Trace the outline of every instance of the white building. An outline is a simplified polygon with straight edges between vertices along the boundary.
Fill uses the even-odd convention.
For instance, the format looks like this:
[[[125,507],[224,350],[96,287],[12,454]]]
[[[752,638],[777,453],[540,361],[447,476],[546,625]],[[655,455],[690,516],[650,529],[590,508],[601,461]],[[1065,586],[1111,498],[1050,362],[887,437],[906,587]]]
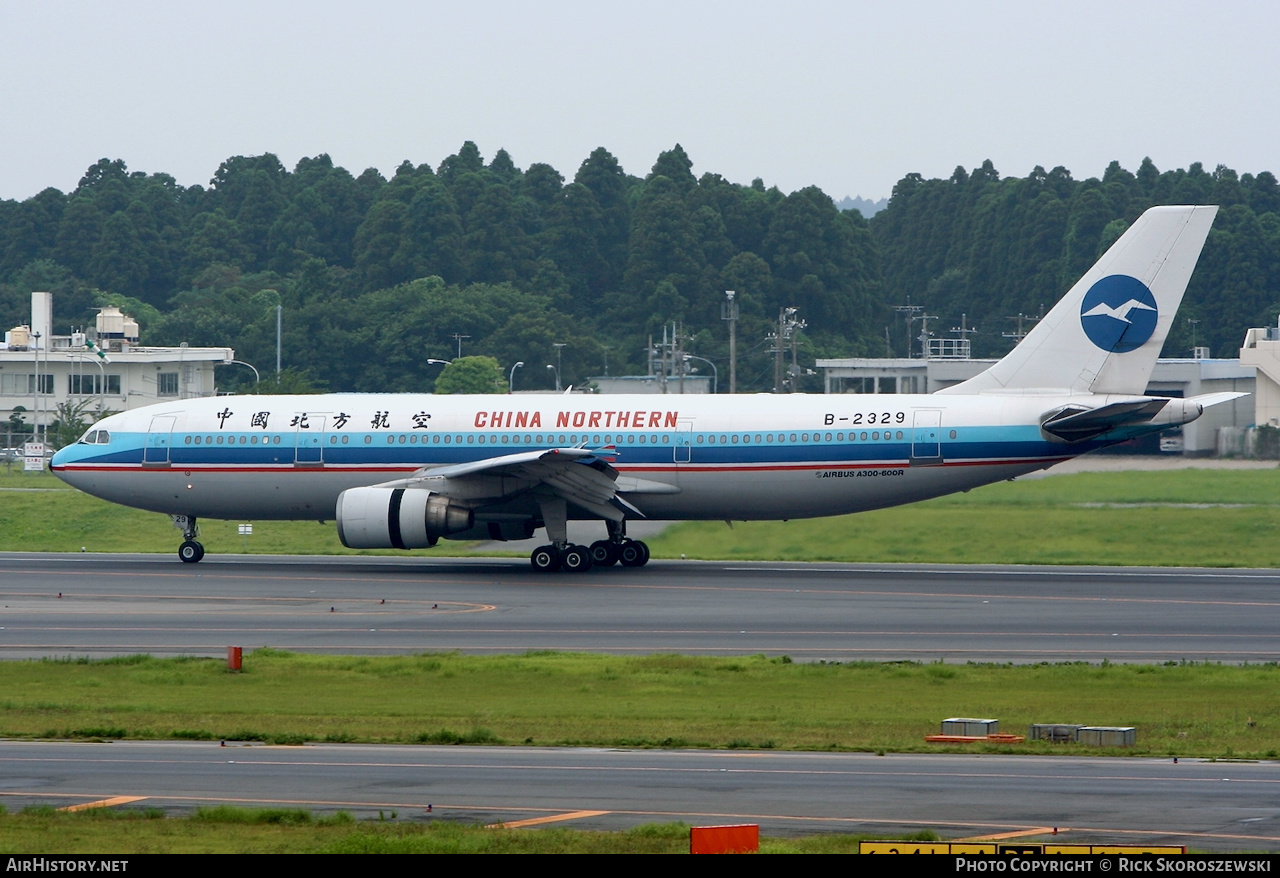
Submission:
[[[712,376],[686,374],[681,381],[679,376],[667,377],[665,382],[662,375],[616,376],[594,376],[587,379],[589,384],[595,386],[597,394],[707,394],[711,392],[713,384]]]
[[[32,293],[32,322],[8,331],[0,348],[0,432],[6,432],[15,411],[23,423],[36,426],[38,435],[57,417],[58,405],[83,402],[90,411],[123,411],[166,400],[216,395],[214,367],[234,361],[232,348],[150,347],[139,344],[137,323],[115,308],[102,308],[92,332],[53,335],[51,293]]]

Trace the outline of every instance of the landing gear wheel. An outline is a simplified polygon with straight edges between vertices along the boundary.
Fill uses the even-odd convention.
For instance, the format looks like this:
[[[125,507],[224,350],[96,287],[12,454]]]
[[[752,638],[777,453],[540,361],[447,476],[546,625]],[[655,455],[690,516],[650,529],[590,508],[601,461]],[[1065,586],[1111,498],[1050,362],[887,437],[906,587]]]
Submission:
[[[650,555],[647,545],[641,541],[632,540],[628,539],[622,543],[618,550],[620,563],[625,567],[634,568],[643,566],[648,562]]]
[[[193,540],[186,540],[180,546],[178,552],[178,557],[185,563],[197,563],[204,557],[205,551],[201,543]]]
[[[610,540],[599,540],[590,545],[591,558],[594,566],[607,567],[615,565],[619,559],[618,546]]]
[[[569,572],[584,572],[591,569],[593,562],[592,551],[584,545],[571,545],[564,552],[562,558],[562,568]]]
[[[530,563],[535,571],[545,573],[554,572],[560,568],[562,563],[560,551],[553,545],[547,545],[536,548],[531,554]]]

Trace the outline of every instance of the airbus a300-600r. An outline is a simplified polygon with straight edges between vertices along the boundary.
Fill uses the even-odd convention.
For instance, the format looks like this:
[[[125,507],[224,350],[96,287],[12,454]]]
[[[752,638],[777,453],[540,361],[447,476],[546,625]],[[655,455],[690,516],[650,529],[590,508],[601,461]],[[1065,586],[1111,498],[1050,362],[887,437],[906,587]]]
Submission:
[[[74,487],[116,503],[170,514],[185,536],[177,554],[188,563],[204,557],[196,526],[198,518],[336,520],[341,542],[351,548],[426,549],[442,539],[524,540],[545,527],[548,543],[532,552],[531,563],[540,572],[647,563],[648,547],[626,536],[627,520],[774,520],[837,515],[913,502],[1016,477],[1134,437],[1191,422],[1208,406],[1242,395],[1229,392],[1179,400],[1146,396],[1146,386],[1217,210],[1213,206],[1169,206],[1146,211],[1008,355],[978,376],[931,395],[519,395],[350,394],[225,397],[169,401],[105,418],[52,458],[53,472]],[[601,519],[603,538],[587,547],[568,543],[566,520]]]

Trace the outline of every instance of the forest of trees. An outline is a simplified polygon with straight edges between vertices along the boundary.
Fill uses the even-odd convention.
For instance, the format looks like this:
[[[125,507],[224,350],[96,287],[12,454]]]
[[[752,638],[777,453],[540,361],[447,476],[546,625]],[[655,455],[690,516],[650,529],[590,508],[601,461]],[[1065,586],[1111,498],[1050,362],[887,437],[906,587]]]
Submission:
[[[1271,172],[1238,175],[1226,167],[1159,172],[1148,159],[1133,174],[1113,162],[1101,179],[1075,180],[1063,167],[1002,179],[990,162],[942,181],[909,174],[898,183],[888,205],[868,221],[813,186],[787,195],[757,180],[741,186],[709,172],[697,178],[681,146],[662,153],[644,178],[628,175],[607,149],[596,149],[569,180],[545,163],[521,168],[501,149],[488,162],[469,141],[436,167],[403,163],[388,181],[372,168],[355,177],[323,155],[304,159],[290,172],[272,155],[230,158],[206,186],[181,187],[168,175],[130,172],[123,161],[104,159],[90,167],[71,194],[48,189],[24,201],[0,201],[0,321],[27,322],[30,290],[54,291],[56,332],[92,324],[95,307],[115,303],[140,320],[143,344],[229,345],[268,375],[275,358],[275,305],[284,306],[284,364],[320,389],[431,391],[440,369],[426,361],[463,355],[492,356],[504,370],[518,360],[535,366],[515,372],[515,389],[551,388],[555,376],[541,368],[561,348],[563,383],[581,383],[588,375],[644,373],[648,338],[678,320],[689,337],[684,350],[727,367],[728,342],[720,307],[727,289],[738,291],[739,388],[765,391],[774,381],[770,334],[780,307],[796,307],[807,326],[800,338],[802,366],[816,357],[905,355],[910,331],[893,306],[923,305],[940,335],[964,319],[977,329],[974,355],[998,355],[1010,347],[1011,316],[1042,314],[1146,206],[1162,203],[1216,203],[1222,207],[1165,352],[1185,356],[1194,342],[1233,357],[1247,327],[1274,323],[1280,306],[1280,187]],[[225,388],[246,380],[249,370],[229,369],[219,380]]]

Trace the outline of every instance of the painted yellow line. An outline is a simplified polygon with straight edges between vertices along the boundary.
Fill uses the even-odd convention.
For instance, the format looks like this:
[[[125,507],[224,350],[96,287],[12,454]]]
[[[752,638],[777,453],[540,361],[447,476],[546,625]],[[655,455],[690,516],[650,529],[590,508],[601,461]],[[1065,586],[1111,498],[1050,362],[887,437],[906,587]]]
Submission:
[[[119,796],[110,798],[63,807],[56,810],[63,812],[74,812],[98,808],[110,807],[143,800],[149,797],[141,796]]]
[[[967,842],[988,841],[1024,837],[1034,835],[1055,834],[1055,827],[1040,827],[1003,833],[982,835],[969,838],[954,840],[958,842]],[[1056,832],[1071,831],[1067,829],[1057,828]]]
[[[485,828],[518,828],[604,815],[610,813],[609,811],[580,810],[562,814],[511,822],[490,824]]]

